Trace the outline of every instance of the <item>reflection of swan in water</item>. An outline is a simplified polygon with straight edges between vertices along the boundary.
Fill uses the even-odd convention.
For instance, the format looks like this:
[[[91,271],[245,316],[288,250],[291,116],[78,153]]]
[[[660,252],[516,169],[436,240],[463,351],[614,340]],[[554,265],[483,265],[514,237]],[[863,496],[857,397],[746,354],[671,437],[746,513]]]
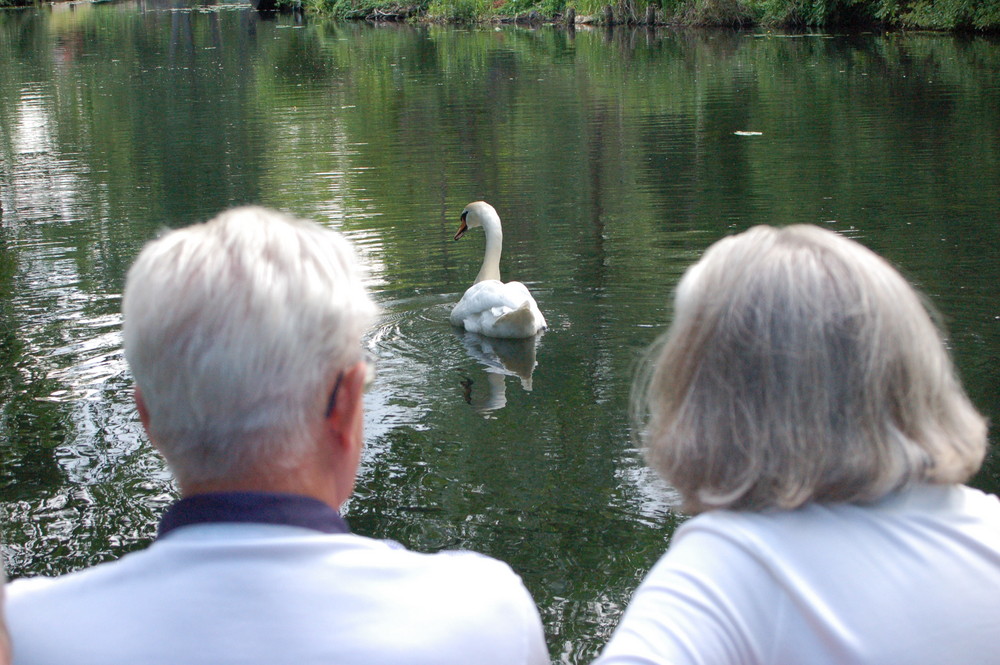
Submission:
[[[465,401],[480,413],[485,413],[503,408],[506,404],[506,391],[505,376],[498,372],[487,370],[486,379],[488,393],[482,397],[475,394],[475,382],[469,377],[464,377],[461,382]]]
[[[462,381],[466,401],[480,411],[490,411],[502,408],[506,405],[506,376],[515,376],[519,378],[524,391],[532,391],[532,374],[536,364],[536,348],[542,333],[526,339],[507,339],[491,338],[465,331],[456,331],[457,335],[461,338],[469,356],[485,367],[488,393],[485,397],[478,397],[473,380],[467,377]]]

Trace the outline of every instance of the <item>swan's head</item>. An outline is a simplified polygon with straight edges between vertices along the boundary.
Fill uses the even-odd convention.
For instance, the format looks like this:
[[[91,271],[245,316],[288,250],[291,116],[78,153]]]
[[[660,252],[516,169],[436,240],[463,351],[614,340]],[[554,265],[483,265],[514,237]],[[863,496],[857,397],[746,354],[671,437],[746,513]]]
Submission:
[[[477,201],[467,205],[463,210],[460,216],[461,221],[461,225],[453,240],[459,240],[469,229],[484,226],[491,226],[496,227],[499,231],[499,217],[495,209],[489,204],[484,201]]]

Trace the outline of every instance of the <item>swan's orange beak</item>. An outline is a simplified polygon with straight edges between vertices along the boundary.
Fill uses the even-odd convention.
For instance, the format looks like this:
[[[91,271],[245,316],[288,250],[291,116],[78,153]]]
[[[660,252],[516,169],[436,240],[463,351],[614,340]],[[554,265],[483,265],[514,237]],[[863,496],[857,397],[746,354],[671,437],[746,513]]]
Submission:
[[[454,237],[454,240],[458,240],[467,232],[468,228],[465,221],[466,217],[466,213],[463,213],[461,217],[461,225],[458,231]]]

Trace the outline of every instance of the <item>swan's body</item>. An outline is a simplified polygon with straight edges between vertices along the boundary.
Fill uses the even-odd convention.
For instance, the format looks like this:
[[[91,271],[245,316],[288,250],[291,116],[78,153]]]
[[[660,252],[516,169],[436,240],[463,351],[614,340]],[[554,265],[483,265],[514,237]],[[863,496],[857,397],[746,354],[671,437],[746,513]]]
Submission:
[[[485,230],[486,242],[483,263],[475,282],[465,293],[450,315],[451,323],[468,331],[491,337],[504,338],[529,338],[546,327],[546,322],[535,301],[526,287],[520,282],[503,283],[500,278],[499,264],[502,248],[502,229],[500,219],[494,208],[486,202],[478,201],[467,205],[461,215],[461,226],[455,237],[457,241],[468,229],[480,226]]]
[[[452,311],[450,318],[451,323],[466,330],[490,337],[505,338],[526,338],[534,335],[545,326],[545,321],[529,291],[521,282],[502,283],[498,280],[486,280],[472,285]]]

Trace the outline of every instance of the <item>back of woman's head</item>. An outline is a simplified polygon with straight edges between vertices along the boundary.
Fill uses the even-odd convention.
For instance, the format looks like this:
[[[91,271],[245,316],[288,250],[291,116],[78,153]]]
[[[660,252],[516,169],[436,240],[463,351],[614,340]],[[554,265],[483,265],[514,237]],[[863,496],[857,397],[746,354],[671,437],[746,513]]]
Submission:
[[[888,263],[858,243],[818,227],[796,226],[780,229],[761,226],[717,242],[687,272],[676,289],[674,322],[653,355],[653,363],[638,392],[648,462],[681,493],[687,510],[793,508],[810,501],[864,503],[910,483],[963,483],[979,468],[986,450],[986,423],[963,392],[939,333],[919,295]]]

